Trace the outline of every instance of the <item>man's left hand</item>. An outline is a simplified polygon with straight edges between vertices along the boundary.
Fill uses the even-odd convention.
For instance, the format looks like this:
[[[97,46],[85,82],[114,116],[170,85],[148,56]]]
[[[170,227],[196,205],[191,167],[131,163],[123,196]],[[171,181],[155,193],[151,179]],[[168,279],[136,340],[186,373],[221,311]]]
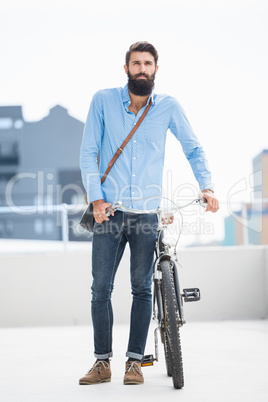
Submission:
[[[208,189],[206,189],[201,192],[200,196],[206,199],[207,201],[207,206],[206,211],[217,212],[219,209],[219,202],[212,191]]]

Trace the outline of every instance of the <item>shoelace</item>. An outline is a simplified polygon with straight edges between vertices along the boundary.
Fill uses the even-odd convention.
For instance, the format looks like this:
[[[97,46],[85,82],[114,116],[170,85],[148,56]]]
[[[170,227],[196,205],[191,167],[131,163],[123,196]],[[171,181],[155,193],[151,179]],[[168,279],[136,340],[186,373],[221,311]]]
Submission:
[[[138,363],[134,361],[133,362],[129,362],[127,367],[126,370],[125,375],[128,372],[133,371],[134,375],[136,375],[136,373],[140,375],[142,375],[141,371],[140,373],[140,368]]]
[[[96,361],[95,363],[89,371],[88,373],[89,375],[92,371],[96,370],[100,371],[100,365],[102,365],[105,370],[106,371],[109,367],[109,363],[108,363],[104,361]]]

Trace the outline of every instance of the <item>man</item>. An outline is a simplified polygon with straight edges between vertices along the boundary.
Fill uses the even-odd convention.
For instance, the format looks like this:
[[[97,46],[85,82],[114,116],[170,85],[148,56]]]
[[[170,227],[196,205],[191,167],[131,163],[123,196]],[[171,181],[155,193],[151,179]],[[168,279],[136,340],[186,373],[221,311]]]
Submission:
[[[151,294],[152,266],[156,239],[157,219],[156,214],[134,214],[118,211],[108,218],[105,212],[108,207],[115,202],[120,201],[135,209],[155,209],[158,205],[161,192],[166,133],[169,128],[180,142],[202,192],[208,203],[207,211],[217,212],[219,205],[213,193],[210,173],[204,152],[192,130],[182,108],[175,99],[167,95],[153,95],[154,81],[158,68],[158,55],[154,46],[147,42],[137,42],[131,46],[126,54],[125,71],[128,76],[128,84],[123,88],[117,88],[98,91],[93,98],[86,122],[81,149],[81,169],[83,181],[89,201],[93,202],[95,222],[92,247],[92,317],[94,333],[94,342],[96,362],[86,375],[80,379],[79,384],[97,384],[111,380],[110,358],[112,357],[112,335],[113,317],[111,297],[115,275],[127,242],[129,242],[131,257],[130,265],[132,294],[133,296],[129,340],[126,354],[128,358],[125,369],[124,384],[140,384],[144,382],[141,366],[141,360],[143,356],[151,317]],[[113,166],[102,186],[101,179],[115,153],[138,121],[150,101],[151,106],[143,121]],[[98,167],[98,152],[100,155]]]

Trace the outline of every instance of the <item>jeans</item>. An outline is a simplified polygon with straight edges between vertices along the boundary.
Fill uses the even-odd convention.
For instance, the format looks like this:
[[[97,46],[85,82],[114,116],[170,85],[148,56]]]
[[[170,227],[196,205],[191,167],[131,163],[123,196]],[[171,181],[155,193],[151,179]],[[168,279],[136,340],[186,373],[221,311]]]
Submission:
[[[156,243],[158,219],[156,214],[136,214],[116,211],[114,216],[109,216],[109,221],[105,221],[101,224],[95,223],[93,236],[92,253],[92,277],[93,275],[91,310],[94,334],[94,356],[100,359],[112,357],[112,341],[113,313],[111,299],[115,276],[127,242],[129,242],[130,252],[130,272],[132,296],[132,302],[129,341],[126,356],[138,359],[142,359],[144,352],[152,311],[152,298],[151,291],[154,251]]]

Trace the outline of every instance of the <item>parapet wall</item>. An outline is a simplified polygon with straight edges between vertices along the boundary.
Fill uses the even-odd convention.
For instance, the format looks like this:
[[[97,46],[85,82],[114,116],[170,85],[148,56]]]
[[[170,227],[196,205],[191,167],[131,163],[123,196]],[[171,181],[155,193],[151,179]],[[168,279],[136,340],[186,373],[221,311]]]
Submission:
[[[56,250],[31,253],[0,254],[0,327],[37,326],[84,325],[90,324],[91,274],[91,245],[87,244],[85,249],[70,251]],[[179,269],[181,287],[199,287],[201,291],[201,302],[184,304],[185,321],[262,319],[268,317],[268,246],[254,246],[244,247],[234,247],[190,248],[182,250],[178,255],[183,268]],[[115,323],[128,323],[131,303],[129,272],[129,251],[127,247],[117,274],[113,296],[114,318]]]

